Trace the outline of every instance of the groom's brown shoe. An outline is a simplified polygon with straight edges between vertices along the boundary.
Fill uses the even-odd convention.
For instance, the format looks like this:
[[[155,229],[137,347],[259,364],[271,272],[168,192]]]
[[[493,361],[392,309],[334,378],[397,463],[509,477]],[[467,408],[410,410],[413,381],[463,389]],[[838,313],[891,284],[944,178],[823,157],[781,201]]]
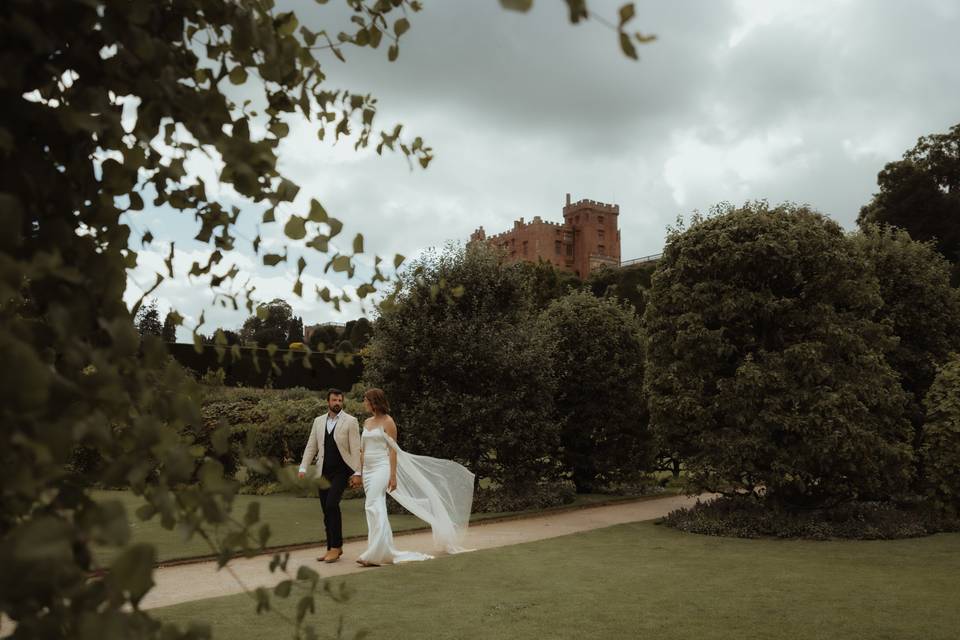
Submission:
[[[343,554],[342,548],[332,548],[327,551],[324,557],[323,555],[322,561],[328,563],[332,563],[338,561]]]

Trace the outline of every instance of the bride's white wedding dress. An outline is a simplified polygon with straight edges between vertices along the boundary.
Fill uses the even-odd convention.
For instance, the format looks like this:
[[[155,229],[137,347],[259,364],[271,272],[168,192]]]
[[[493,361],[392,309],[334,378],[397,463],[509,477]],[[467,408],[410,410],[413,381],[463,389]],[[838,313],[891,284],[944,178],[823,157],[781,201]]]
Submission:
[[[395,450],[397,455],[397,489],[389,494],[410,512],[431,525],[435,549],[452,553],[467,551],[461,545],[468,524],[473,496],[474,474],[456,462],[411,454],[404,451],[381,428],[365,429],[362,434],[363,468],[362,472],[368,533],[368,547],[359,557],[359,561],[375,564],[383,564],[432,559],[431,555],[409,551],[400,551],[395,548],[386,505],[386,490],[390,475],[389,450]]]

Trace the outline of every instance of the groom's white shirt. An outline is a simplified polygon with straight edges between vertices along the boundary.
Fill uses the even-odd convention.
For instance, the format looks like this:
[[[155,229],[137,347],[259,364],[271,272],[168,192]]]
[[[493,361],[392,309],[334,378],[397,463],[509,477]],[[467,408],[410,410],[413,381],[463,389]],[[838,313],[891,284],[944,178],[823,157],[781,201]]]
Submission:
[[[360,429],[358,419],[342,410],[337,417],[333,433],[333,437],[344,461],[353,469],[356,476],[360,471]],[[315,475],[319,476],[322,472],[323,464],[327,421],[329,413],[316,417],[313,422],[310,434],[303,452],[302,460],[299,469],[300,473],[306,473],[308,465],[316,459],[316,470]]]

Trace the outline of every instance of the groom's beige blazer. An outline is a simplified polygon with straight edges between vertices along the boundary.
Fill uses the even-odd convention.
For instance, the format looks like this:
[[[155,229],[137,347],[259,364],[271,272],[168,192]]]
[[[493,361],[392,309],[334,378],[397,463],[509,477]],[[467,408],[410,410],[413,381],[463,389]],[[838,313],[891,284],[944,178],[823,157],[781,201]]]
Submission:
[[[360,428],[357,418],[341,410],[333,433],[333,437],[344,461],[356,472],[360,472]],[[327,413],[315,418],[303,453],[300,471],[306,472],[308,466],[316,457],[316,476],[322,474],[324,455]]]

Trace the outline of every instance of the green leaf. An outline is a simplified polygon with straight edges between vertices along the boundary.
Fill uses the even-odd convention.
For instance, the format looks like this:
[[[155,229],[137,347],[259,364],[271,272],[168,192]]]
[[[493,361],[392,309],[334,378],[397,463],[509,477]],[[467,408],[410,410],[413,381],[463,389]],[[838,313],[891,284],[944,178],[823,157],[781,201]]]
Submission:
[[[294,581],[287,579],[289,580],[284,580],[277,584],[274,588],[274,594],[279,597],[283,598],[287,598],[290,594],[293,582]]]
[[[514,11],[523,12],[527,12],[533,7],[533,0],[500,0],[500,3],[503,8]]]
[[[315,613],[315,601],[313,595],[308,595],[303,597],[302,597],[297,606],[297,612],[296,617],[298,624],[303,621],[307,613]]]
[[[229,72],[228,77],[231,83],[235,85],[240,85],[246,82],[248,75],[244,65],[237,65]]]
[[[306,219],[296,215],[292,215],[284,227],[284,233],[290,238],[296,240],[302,240],[306,235],[306,230],[305,225]]]
[[[409,21],[405,18],[399,18],[394,24],[394,33],[398,38],[408,31],[410,27]]]
[[[156,552],[153,545],[142,543],[138,543],[127,548],[111,565],[107,580],[111,590],[117,593],[127,594],[133,603],[137,603],[155,585],[152,578],[153,566],[156,560]]]
[[[364,238],[362,234],[358,233],[355,237],[353,243],[353,253],[358,254],[363,253],[364,243]]]
[[[155,506],[151,504],[144,504],[137,508],[135,512],[136,516],[141,520],[146,521],[151,519],[158,512]]]
[[[219,455],[226,454],[229,450],[229,440],[231,431],[229,425],[222,425],[213,431],[211,435],[211,444],[215,453]]]
[[[275,266],[281,262],[285,261],[287,257],[277,254],[267,254],[263,256],[263,264],[267,266]]]
[[[248,527],[259,522],[260,514],[260,503],[255,501],[248,504],[244,518],[244,522]]]
[[[634,18],[635,14],[635,8],[633,3],[629,3],[620,7],[619,11],[619,15],[620,27],[622,27],[629,21]]]
[[[298,569],[296,576],[296,579],[300,581],[309,581],[313,583],[318,582],[320,575],[314,570],[302,564]]]
[[[285,178],[282,178],[277,189],[277,195],[281,201],[293,201],[300,189],[295,183]]]
[[[398,45],[392,43],[388,50],[388,61],[392,62],[396,61],[398,57],[399,51]]]
[[[394,267],[395,269],[399,267],[404,261],[406,257],[400,254],[395,254],[394,263]]]
[[[275,21],[276,28],[279,35],[284,37],[291,36],[295,31],[298,25],[298,21],[294,12],[289,12],[278,15]]]
[[[270,611],[271,607],[269,593],[264,587],[258,587],[254,592],[254,596],[257,602],[256,613],[258,613]]]
[[[620,43],[623,53],[632,59],[637,60],[638,56],[635,47],[627,33],[621,32],[619,35]]]
[[[332,267],[335,272],[339,272],[348,271],[351,265],[350,257],[345,255],[338,255],[333,258],[331,263]]]
[[[311,199],[309,213],[307,217],[310,221],[321,223],[326,223],[329,217],[326,211],[319,201],[315,199]]]

